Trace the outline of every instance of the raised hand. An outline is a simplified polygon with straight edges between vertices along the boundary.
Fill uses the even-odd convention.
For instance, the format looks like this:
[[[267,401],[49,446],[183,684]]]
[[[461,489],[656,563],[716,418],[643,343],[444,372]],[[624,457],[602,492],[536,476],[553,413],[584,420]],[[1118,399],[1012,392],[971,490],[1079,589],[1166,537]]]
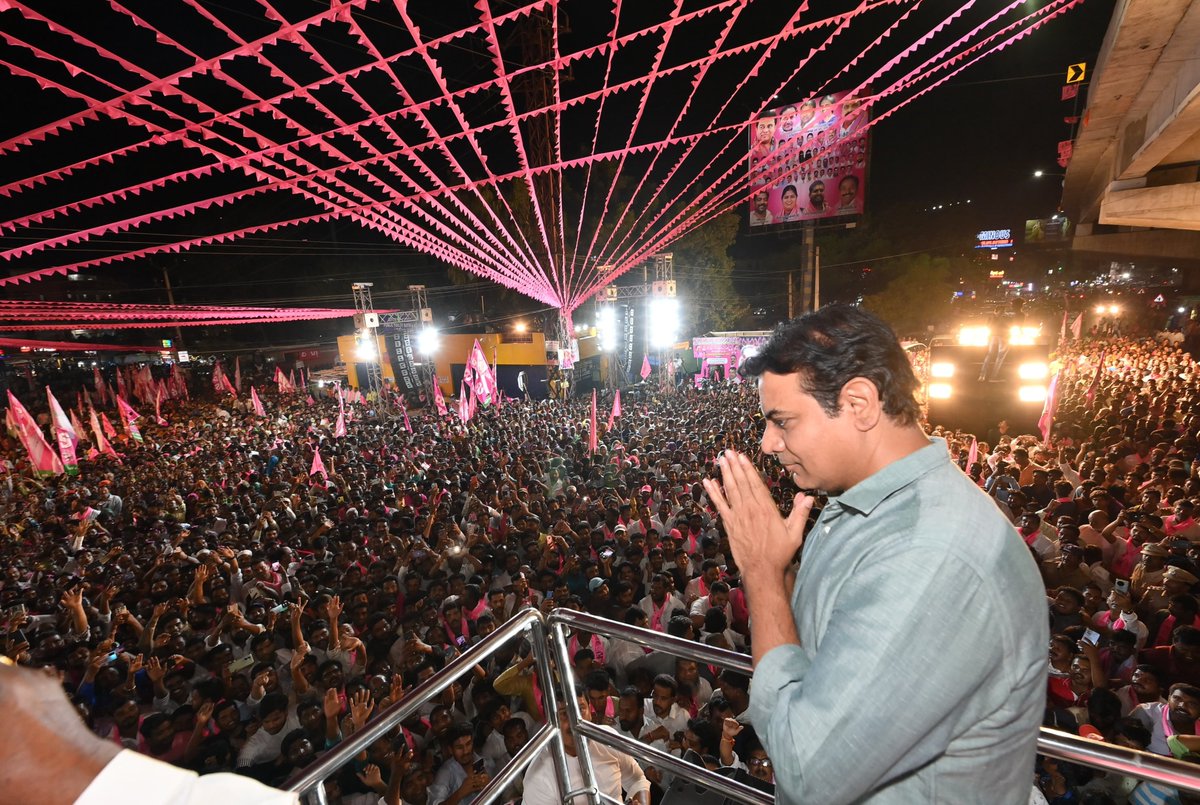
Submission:
[[[323,711],[327,719],[337,720],[340,715],[342,710],[337,688],[329,688],[324,695],[323,704]]]
[[[351,718],[356,731],[360,731],[366,723],[373,709],[370,692],[366,690],[359,690],[351,699],[350,706]]]
[[[379,767],[373,764],[369,764],[365,768],[363,772],[357,774],[358,779],[365,785],[376,790],[383,787],[383,783],[381,771]]]

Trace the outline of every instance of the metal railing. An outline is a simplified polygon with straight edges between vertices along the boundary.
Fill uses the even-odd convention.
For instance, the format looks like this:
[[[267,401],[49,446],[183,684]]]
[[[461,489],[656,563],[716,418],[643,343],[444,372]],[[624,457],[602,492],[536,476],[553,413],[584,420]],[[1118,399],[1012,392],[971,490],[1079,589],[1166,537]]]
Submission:
[[[621,803],[599,792],[588,744],[592,739],[750,805],[771,805],[774,796],[583,719],[574,691],[576,682],[569,653],[567,629],[577,629],[611,639],[619,639],[679,657],[752,675],[752,665],[749,656],[572,610],[556,609],[546,618],[530,607],[518,612],[486,638],[463,653],[367,723],[364,727],[292,778],[283,788],[298,793],[310,805],[326,805],[324,781],[450,686],[512,640],[529,630],[547,722],[539,727],[524,746],[475,797],[473,805],[488,805],[498,799],[539,754],[549,747],[564,804],[585,796],[591,804]],[[1039,754],[1112,773],[1151,781],[1200,794],[1200,772],[1194,764],[1089,739],[1042,727],[1038,741]],[[583,788],[569,791],[568,762],[556,716],[561,695],[575,740]]]
[[[515,638],[529,630],[542,690],[548,707],[557,707],[556,693],[550,675],[544,620],[537,610],[530,608],[518,612],[486,638],[449,662],[439,671],[369,721],[366,725],[292,778],[284,786],[285,790],[298,793],[309,805],[328,805],[323,783],[371,745],[416,713],[425,704]],[[556,757],[565,757],[558,727],[548,722],[532,734],[525,746],[479,793],[475,801],[481,805],[495,801],[536,756],[550,744]],[[565,774],[565,759],[559,772]]]

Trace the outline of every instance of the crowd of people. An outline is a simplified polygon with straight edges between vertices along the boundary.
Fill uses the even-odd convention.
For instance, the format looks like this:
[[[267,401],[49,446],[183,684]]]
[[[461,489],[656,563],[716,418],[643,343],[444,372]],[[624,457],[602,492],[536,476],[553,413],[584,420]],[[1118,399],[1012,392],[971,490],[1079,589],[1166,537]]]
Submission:
[[[701,481],[719,476],[716,458],[727,447],[756,454],[762,422],[753,385],[732,383],[626,399],[622,414],[589,450],[589,400],[512,401],[479,410],[469,424],[421,410],[403,417],[365,403],[349,403],[344,435],[335,435],[339,403],[324,394],[262,394],[266,417],[240,399],[203,393],[162,406],[163,421],[142,420],[140,441],[121,433],[114,455],[83,460],[80,475],[38,479],[13,435],[0,439],[0,550],[3,653],[23,665],[54,669],[89,729],[114,744],[199,772],[237,772],[279,786],[526,606],[572,608],[718,647],[748,651],[747,604],[725,532]],[[1050,625],[1046,723],[1117,744],[1190,759],[1200,748],[1200,604],[1200,401],[1194,360],[1174,346],[1128,339],[1087,340],[1060,351],[1059,401],[1051,438],[997,429],[974,435],[929,428],[1011,521],[1043,571]],[[468,803],[546,718],[528,640],[517,640],[469,673],[326,783],[328,802],[422,805]],[[585,718],[713,769],[735,768],[770,785],[772,762],[743,716],[749,703],[750,677],[577,631],[569,645]],[[1187,795],[1045,759],[1034,774],[1035,789],[1050,802],[1175,802]],[[671,774],[616,753],[605,758],[627,794],[661,798]],[[506,794],[538,803],[556,800],[552,764],[540,762]],[[765,459],[758,466],[784,510],[797,490],[783,468]],[[28,393],[29,410],[45,409]]]

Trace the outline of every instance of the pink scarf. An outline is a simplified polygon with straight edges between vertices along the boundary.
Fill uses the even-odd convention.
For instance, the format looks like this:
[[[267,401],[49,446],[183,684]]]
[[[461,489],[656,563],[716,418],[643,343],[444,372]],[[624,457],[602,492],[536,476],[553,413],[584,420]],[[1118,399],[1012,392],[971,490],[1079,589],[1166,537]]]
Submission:
[[[664,597],[664,601],[661,607],[654,608],[652,598],[651,601],[652,611],[651,624],[651,629],[658,631],[664,631],[662,620],[669,603],[670,603],[670,596],[669,594]]]

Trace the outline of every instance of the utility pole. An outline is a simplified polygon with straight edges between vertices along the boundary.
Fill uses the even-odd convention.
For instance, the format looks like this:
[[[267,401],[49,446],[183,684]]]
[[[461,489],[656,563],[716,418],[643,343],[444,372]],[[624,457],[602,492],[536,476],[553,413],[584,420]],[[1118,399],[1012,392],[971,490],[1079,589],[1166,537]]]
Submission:
[[[794,291],[793,270],[787,271],[787,282],[786,286],[787,296],[787,315],[789,321],[794,317]]]
[[[172,286],[170,282],[169,275],[166,265],[161,266],[168,304],[174,307],[175,303]],[[176,325],[175,330],[176,339],[175,342],[175,349],[178,350],[182,344],[182,332],[180,327]]]
[[[812,222],[808,220],[803,227],[801,274],[800,313],[815,310],[815,300],[816,296],[815,281],[816,258],[815,251],[815,228]]]

